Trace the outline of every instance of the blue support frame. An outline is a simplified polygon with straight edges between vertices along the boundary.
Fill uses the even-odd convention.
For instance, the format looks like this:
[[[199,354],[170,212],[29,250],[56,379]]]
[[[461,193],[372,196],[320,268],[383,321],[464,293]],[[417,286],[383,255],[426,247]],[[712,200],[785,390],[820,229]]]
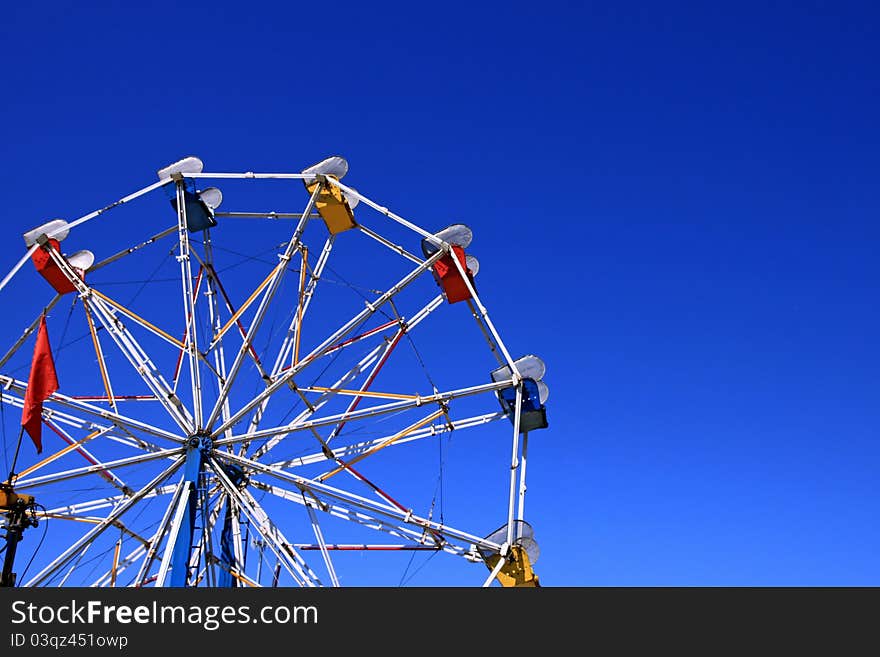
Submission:
[[[221,547],[220,562],[226,567],[221,569],[217,576],[217,586],[220,588],[226,588],[235,587],[236,583],[228,569],[234,567],[235,561],[232,544],[233,539],[232,528],[232,515],[230,507],[228,505],[225,511],[223,528],[221,536]]]
[[[205,452],[211,449],[211,440],[207,437],[194,436],[188,443],[184,472],[184,479],[192,484],[189,488],[184,518],[180,528],[173,548],[169,580],[169,587],[186,587],[188,582],[189,567],[199,494],[198,489],[200,476],[203,466]]]
[[[220,561],[223,566],[217,576],[217,586],[221,588],[237,587],[237,582],[229,571],[237,567],[233,544],[234,538],[232,528],[232,523],[237,521],[232,511],[232,504],[230,499],[226,507],[221,538]],[[234,486],[240,486],[244,480],[244,473],[241,467],[231,464],[226,464],[223,469]]]

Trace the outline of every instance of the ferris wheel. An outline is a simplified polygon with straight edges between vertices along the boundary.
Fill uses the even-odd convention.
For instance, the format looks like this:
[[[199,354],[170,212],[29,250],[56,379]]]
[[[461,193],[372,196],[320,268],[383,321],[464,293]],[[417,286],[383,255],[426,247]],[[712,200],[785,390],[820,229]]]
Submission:
[[[159,170],[157,182],[74,221],[52,220],[24,233],[24,256],[2,281],[8,321],[21,321],[0,361],[0,407],[8,476],[0,486],[6,545],[1,583],[6,586],[309,586],[433,584],[536,586],[537,542],[525,515],[528,433],[547,427],[545,369],[540,357],[509,352],[477,291],[479,263],[469,249],[477,241],[467,224],[422,229],[343,182],[348,162],[335,155],[298,173],[206,173],[197,157],[187,157]],[[521,301],[500,291],[486,293],[513,304]]]

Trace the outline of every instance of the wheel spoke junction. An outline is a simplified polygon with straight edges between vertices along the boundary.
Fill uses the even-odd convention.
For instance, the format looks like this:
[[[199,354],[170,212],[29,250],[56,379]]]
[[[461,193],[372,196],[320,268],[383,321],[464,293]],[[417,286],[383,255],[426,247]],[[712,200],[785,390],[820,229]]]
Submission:
[[[8,346],[0,361],[0,406],[6,475],[0,485],[0,507],[7,538],[1,584],[21,586],[323,586],[458,583],[537,586],[535,536],[524,516],[528,433],[547,427],[544,364],[535,355],[511,355],[485,304],[504,296],[477,287],[479,264],[468,251],[474,234],[463,224],[423,228],[342,182],[349,164],[337,156],[295,173],[206,173],[199,158],[187,157],[158,171],[159,181],[74,221],[52,220],[23,233],[26,252],[0,284],[0,293],[25,328],[0,335]]]

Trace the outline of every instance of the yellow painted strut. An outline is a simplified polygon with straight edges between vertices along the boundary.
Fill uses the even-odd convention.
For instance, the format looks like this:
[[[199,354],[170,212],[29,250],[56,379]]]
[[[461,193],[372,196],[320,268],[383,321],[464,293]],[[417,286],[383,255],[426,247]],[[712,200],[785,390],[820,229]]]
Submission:
[[[168,341],[182,349],[186,348],[184,343],[173,337],[169,334],[135,313],[121,304],[108,297],[92,287],[91,292],[105,301],[121,312]]]
[[[367,391],[336,388],[332,388],[317,386],[302,387],[301,389],[305,391],[324,392],[330,392],[338,394],[353,396],[403,400],[415,400],[420,398],[420,395]]]
[[[348,467],[381,450],[389,446],[436,419],[444,413],[441,409],[425,418],[407,427],[400,432],[381,443],[344,463],[344,465],[318,478],[319,481],[325,481]]]
[[[109,378],[101,347],[88,302],[84,298],[84,307],[87,321],[96,354],[103,383],[109,402],[115,413],[118,411]]]
[[[86,442],[98,436],[102,431],[95,431],[78,441],[69,444],[57,452],[47,457],[41,461],[27,468],[16,475],[19,479],[45,466],[79,447]]]
[[[307,259],[308,249],[304,244],[301,250],[302,256],[302,262],[300,274],[300,282],[297,312],[297,319],[295,341],[294,355],[292,363],[294,367],[298,364],[302,329],[302,316],[304,305],[304,297],[306,278],[306,274],[308,263]]]
[[[240,574],[233,570],[228,570],[229,574],[237,580],[245,584],[250,587],[255,588],[259,586],[252,580],[243,575]]]
[[[279,269],[285,266],[286,262],[281,262],[272,270],[266,278],[254,291],[244,303],[230,318],[217,334],[213,337],[212,345],[215,344],[246,310],[259,294],[271,281]]]
[[[81,516],[76,516],[58,513],[44,512],[36,514],[38,517],[50,519],[65,520],[97,525],[105,522],[105,518]],[[150,541],[141,536],[125,526],[120,521],[116,520],[110,524],[117,527],[123,532],[136,540],[146,547],[150,546]]]
[[[110,587],[115,587],[116,585],[117,574],[122,540],[121,537],[116,543],[114,551],[113,564],[112,562],[111,574]]]

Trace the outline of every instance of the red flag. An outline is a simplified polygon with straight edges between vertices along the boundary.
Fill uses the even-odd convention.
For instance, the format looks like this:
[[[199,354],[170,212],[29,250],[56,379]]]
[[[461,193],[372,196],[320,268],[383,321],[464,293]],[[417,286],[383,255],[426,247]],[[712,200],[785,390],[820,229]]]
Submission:
[[[22,419],[22,426],[28,433],[36,447],[38,454],[42,452],[41,435],[43,401],[58,389],[58,381],[49,341],[45,316],[42,315],[33,355],[31,369],[28,384],[25,395]]]

